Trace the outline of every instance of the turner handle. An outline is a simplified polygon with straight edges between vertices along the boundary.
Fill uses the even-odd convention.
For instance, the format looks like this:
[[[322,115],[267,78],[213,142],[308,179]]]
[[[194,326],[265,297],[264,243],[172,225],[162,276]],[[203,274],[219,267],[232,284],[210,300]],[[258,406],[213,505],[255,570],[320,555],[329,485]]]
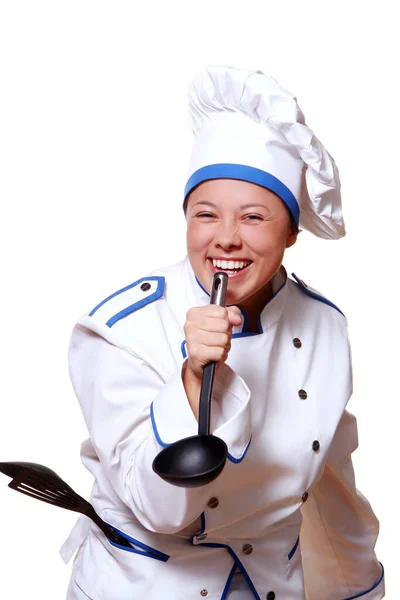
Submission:
[[[210,435],[210,429],[211,405],[216,362],[211,362],[204,366],[200,393],[199,408],[198,435]],[[225,306],[228,277],[226,273],[222,272],[214,274],[210,299],[210,304],[215,304],[221,306]]]
[[[103,521],[95,511],[92,505],[90,505],[91,510],[88,510],[85,514],[99,527],[106,537],[110,539],[114,542],[125,547],[131,548],[132,547],[128,540],[127,540],[115,531],[113,528]]]

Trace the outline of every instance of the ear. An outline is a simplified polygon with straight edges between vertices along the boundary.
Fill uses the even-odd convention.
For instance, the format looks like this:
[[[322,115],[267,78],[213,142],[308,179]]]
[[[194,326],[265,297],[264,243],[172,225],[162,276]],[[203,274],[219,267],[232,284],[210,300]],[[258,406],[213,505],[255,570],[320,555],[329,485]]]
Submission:
[[[286,248],[288,248],[292,246],[296,243],[298,234],[298,231],[293,219],[291,219],[288,233],[286,243]]]

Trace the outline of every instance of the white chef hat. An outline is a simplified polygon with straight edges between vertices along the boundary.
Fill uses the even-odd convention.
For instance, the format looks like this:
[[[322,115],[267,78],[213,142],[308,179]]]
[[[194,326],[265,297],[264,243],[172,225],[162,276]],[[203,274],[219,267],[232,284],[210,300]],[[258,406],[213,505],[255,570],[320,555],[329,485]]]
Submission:
[[[189,89],[189,111],[191,124],[195,137],[184,196],[185,200],[190,192],[203,181],[223,178],[244,180],[265,187],[279,196],[287,206],[297,225],[324,239],[338,239],[346,234],[342,214],[339,173],[334,160],[306,124],[295,97],[273,78],[258,71],[250,71],[222,66],[212,66],[207,68],[194,79]]]

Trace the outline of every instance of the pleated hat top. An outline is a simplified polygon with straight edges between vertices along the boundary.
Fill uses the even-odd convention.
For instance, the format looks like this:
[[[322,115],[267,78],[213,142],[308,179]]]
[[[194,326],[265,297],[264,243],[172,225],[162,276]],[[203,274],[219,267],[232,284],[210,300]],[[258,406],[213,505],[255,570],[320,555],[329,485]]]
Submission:
[[[184,195],[184,200],[196,186],[207,180],[225,178],[246,181],[265,187],[278,195],[287,206],[297,226],[325,239],[338,239],[346,235],[342,211],[339,173],[334,160],[308,126],[295,97],[273,78],[258,71],[252,71],[222,66],[209,66],[194,79],[189,88],[189,114],[191,126],[195,137]]]

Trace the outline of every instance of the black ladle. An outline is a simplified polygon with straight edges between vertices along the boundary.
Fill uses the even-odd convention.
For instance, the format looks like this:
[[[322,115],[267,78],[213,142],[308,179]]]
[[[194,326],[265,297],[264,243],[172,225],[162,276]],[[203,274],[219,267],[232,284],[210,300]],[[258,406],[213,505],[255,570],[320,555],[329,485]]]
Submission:
[[[119,545],[129,548],[133,548],[128,540],[123,537],[109,525],[101,519],[94,509],[92,505],[79,495],[52,470],[45,466],[40,464],[27,462],[0,462],[0,472],[12,478],[12,481],[7,485],[12,489],[24,494],[55,506],[83,514],[93,520],[108,538]]]
[[[182,439],[164,448],[155,458],[153,462],[153,470],[163,479],[173,485],[186,488],[197,487],[208,484],[220,474],[225,464],[227,455],[227,446],[221,438],[210,434],[210,410],[216,362],[210,362],[203,369],[199,406],[198,435]],[[210,303],[225,307],[226,292],[228,277],[226,273],[219,272],[214,275],[213,279]]]

